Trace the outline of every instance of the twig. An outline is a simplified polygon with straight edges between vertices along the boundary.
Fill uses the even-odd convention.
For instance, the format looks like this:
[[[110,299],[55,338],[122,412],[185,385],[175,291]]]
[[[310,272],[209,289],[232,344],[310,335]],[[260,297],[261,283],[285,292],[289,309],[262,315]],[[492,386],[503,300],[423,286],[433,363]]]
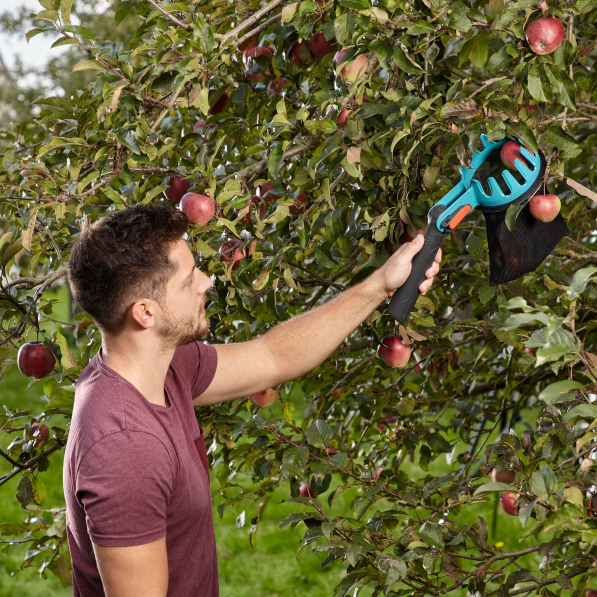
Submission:
[[[240,33],[254,24],[263,16],[281,4],[285,0],[273,0],[261,9],[254,13],[251,17],[240,23],[237,27],[225,34],[217,34],[213,37],[220,40],[221,44],[224,45],[230,40],[236,39]]]
[[[281,12],[271,17],[263,23],[257,27],[253,29],[237,40],[237,46],[239,46],[253,36],[258,34],[265,30],[272,24],[276,22],[281,19]]]
[[[473,97],[477,94],[479,93],[485,88],[499,81],[509,78],[508,76],[503,76],[499,77],[487,80],[487,81],[471,94],[469,95],[469,99]]]
[[[161,7],[153,0],[147,0],[147,2],[153,6],[157,10],[168,19],[179,27],[180,27],[188,31],[192,30],[192,27],[188,24],[184,23],[166,11]]]

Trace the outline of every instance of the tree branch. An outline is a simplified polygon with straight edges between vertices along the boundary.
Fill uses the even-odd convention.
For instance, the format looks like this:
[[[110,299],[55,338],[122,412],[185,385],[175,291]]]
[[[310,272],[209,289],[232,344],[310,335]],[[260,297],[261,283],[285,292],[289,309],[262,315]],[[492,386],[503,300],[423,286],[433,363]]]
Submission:
[[[258,34],[265,30],[272,24],[276,22],[281,19],[281,12],[271,17],[263,23],[257,27],[253,29],[237,40],[237,45],[240,45],[249,39],[253,36]]]
[[[216,39],[219,39],[222,45],[226,44],[229,40],[233,40],[237,38],[240,33],[254,24],[263,16],[281,4],[285,0],[273,0],[256,12],[250,17],[241,23],[235,28],[227,33],[222,35],[215,34]]]
[[[188,31],[192,31],[192,26],[186,23],[184,23],[166,11],[161,7],[153,0],[145,0],[150,4],[164,16],[179,27],[180,27]]]

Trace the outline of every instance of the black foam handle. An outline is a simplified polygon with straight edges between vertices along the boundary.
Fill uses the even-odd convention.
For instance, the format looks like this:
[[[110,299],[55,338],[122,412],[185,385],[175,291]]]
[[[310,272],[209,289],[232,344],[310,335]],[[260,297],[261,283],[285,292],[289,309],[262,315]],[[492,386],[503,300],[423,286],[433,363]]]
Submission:
[[[387,311],[399,322],[404,325],[420,294],[419,287],[426,279],[425,275],[427,271],[433,264],[435,257],[444,237],[448,234],[448,230],[440,232],[437,227],[437,222],[443,212],[448,208],[444,205],[435,205],[428,214],[428,224],[424,234],[424,246],[413,258],[411,272],[405,283],[394,292]]]

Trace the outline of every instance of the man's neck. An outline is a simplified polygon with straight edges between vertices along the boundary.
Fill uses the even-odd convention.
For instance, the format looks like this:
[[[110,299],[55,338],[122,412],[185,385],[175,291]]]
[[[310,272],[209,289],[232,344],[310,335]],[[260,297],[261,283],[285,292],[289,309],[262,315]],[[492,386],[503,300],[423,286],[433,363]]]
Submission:
[[[101,357],[105,364],[133,385],[149,402],[165,406],[166,402],[164,387],[166,375],[175,351],[160,351],[159,347],[153,346],[146,342],[141,341],[133,343],[108,340],[104,336],[102,342]]]

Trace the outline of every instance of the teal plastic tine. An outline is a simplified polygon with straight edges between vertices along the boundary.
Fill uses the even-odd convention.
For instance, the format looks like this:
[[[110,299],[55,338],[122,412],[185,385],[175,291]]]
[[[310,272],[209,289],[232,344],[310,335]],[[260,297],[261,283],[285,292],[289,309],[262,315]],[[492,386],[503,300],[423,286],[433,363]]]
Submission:
[[[524,165],[520,159],[515,159],[514,164],[520,173],[525,179],[525,181],[526,181],[535,177],[534,173],[528,167]]]
[[[537,156],[538,155],[531,152],[525,147],[521,145],[521,149],[520,150],[522,155],[528,159],[530,164]]]
[[[508,185],[512,193],[519,194],[522,188],[524,188],[520,184],[506,168],[502,173],[504,179]]]
[[[504,193],[497,182],[494,177],[490,177],[488,180],[490,186],[492,190],[491,195],[500,196],[502,197],[505,196]]]

